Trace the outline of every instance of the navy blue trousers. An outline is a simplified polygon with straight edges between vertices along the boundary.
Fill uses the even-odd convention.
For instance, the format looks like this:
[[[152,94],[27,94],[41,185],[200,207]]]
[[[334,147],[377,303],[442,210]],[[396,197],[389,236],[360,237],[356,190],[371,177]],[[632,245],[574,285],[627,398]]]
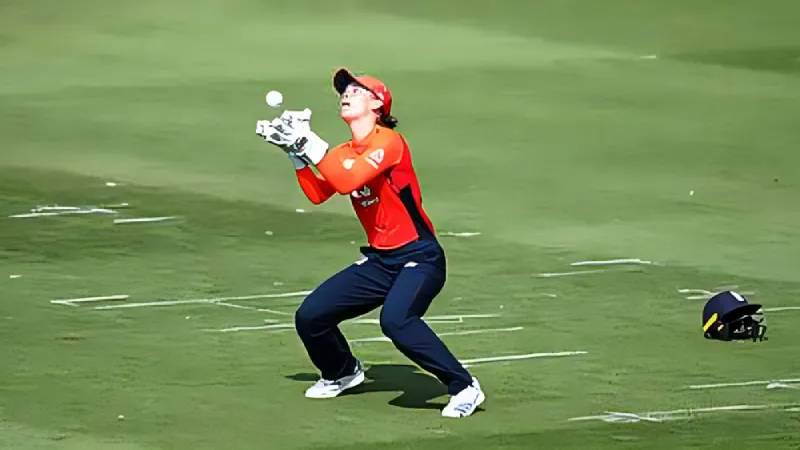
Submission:
[[[404,355],[437,378],[447,386],[450,394],[456,394],[471,384],[471,376],[440,339],[421,318],[444,285],[446,278],[446,261],[444,252],[437,241],[417,241],[393,251],[381,251],[362,247],[364,258],[339,272],[323,282],[305,299],[295,314],[296,329],[312,362],[320,371],[323,378],[332,380],[353,372],[356,362],[346,340],[338,327],[339,323],[365,314],[381,306],[380,325],[382,331]]]

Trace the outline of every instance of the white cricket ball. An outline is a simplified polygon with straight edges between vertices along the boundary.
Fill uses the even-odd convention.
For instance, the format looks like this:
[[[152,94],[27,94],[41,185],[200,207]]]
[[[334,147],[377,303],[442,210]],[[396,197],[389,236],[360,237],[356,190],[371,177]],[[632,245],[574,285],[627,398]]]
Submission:
[[[281,93],[273,90],[267,93],[266,97],[266,102],[269,106],[274,107],[278,107],[282,104],[283,98]]]
[[[124,420],[124,415],[118,415],[118,420]]]
[[[691,190],[689,193],[690,196],[693,196],[694,194],[694,190]]]

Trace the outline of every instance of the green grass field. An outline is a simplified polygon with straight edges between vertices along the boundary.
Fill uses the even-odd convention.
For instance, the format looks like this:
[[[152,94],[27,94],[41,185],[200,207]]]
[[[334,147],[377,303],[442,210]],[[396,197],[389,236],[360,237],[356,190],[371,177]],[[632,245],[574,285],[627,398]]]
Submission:
[[[335,2],[175,1],[108,2],[35,0],[0,4],[0,449],[142,450],[225,449],[660,449],[800,449],[799,410],[775,405],[800,403],[797,389],[766,389],[766,384],[691,391],[686,385],[800,378],[800,310],[768,312],[768,342],[718,343],[701,338],[702,301],[678,290],[734,286],[768,308],[800,305],[800,5],[787,1],[608,0]],[[471,368],[488,393],[483,410],[464,421],[440,418],[446,391],[385,342],[354,342],[356,355],[369,363],[368,384],[332,401],[306,401],[302,392],[317,377],[293,329],[207,331],[288,322],[302,296],[230,301],[250,309],[202,303],[98,310],[95,306],[306,291],[358,258],[364,237],[347,199],[340,196],[317,208],[304,200],[287,157],[254,136],[255,122],[277,114],[263,102],[268,89],[282,90],[289,108],[312,107],[316,132],[334,144],[349,138],[336,114],[330,76],[339,65],[381,77],[394,92],[396,114],[414,155],[427,210],[440,232],[481,232],[474,237],[441,237],[451,264],[448,284],[429,312],[433,315],[491,315],[432,324],[460,359],[581,350],[582,355],[477,364]],[[763,411],[706,411],[668,422],[610,423],[601,420],[569,421],[580,416],[732,406],[768,405]],[[116,213],[8,219],[40,205],[101,205],[128,202]],[[605,272],[546,278],[537,274],[588,270],[573,261],[636,257],[661,264],[608,266]],[[342,329],[351,340],[381,336],[377,325],[346,323]],[[128,300],[62,305],[49,300],[127,294]],[[115,218],[176,216],[166,222],[113,224]]]

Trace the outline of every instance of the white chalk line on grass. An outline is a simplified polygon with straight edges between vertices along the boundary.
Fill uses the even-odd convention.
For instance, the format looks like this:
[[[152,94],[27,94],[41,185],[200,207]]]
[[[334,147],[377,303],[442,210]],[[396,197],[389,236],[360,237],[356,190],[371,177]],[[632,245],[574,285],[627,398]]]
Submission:
[[[780,307],[764,308],[763,309],[764,312],[770,312],[789,311],[800,310],[800,306],[788,306],[784,307]]]
[[[692,385],[686,386],[687,389],[696,390],[713,389],[733,387],[739,387],[763,385],[769,389],[771,385],[777,384],[796,383],[800,383],[800,378],[796,379],[763,380],[755,381],[736,382],[722,383],[708,384]]]
[[[237,309],[241,309],[257,311],[258,309],[259,308],[249,306],[239,305],[226,302],[220,302],[213,302],[213,304],[220,306],[233,308]]]
[[[624,258],[622,259],[600,260],[579,261],[572,263],[571,262],[571,266],[585,266],[604,265],[627,264],[655,265],[659,263],[643,260],[636,258]]]
[[[188,299],[186,300],[160,301],[137,303],[129,303],[117,305],[107,305],[94,307],[95,310],[103,310],[127,308],[158,306],[167,306],[191,304],[203,304],[214,303],[208,299]]]
[[[69,305],[67,306],[79,307],[78,303],[94,302],[105,301],[114,301],[125,300],[130,297],[127,295],[113,295],[109,296],[104,296],[88,297],[67,299],[63,299],[51,300],[50,303],[52,304]]]
[[[74,209],[45,212],[34,212],[7,216],[10,218],[27,218],[40,217],[53,216],[77,214],[91,214],[95,213],[112,214],[116,214],[116,211],[102,208],[93,208],[89,209]]]
[[[688,293],[697,293],[709,295],[713,295],[713,292],[703,289],[679,289],[678,292],[681,293],[687,294]]]
[[[431,320],[439,320],[460,319],[483,318],[492,318],[499,317],[499,314],[465,314],[461,315],[436,315],[424,317]]]
[[[270,309],[262,308],[258,308],[257,311],[260,312],[264,312],[277,315],[286,316],[293,316],[294,314],[292,313],[279,311]]]
[[[226,332],[249,331],[258,330],[281,329],[294,328],[296,325],[289,323],[276,323],[278,324],[273,324],[257,326],[240,326],[221,329],[207,329],[203,331],[220,332]]]
[[[571,271],[567,272],[545,273],[541,273],[537,274],[538,277],[547,278],[560,277],[580,275],[591,274],[603,273],[617,271],[621,270],[607,269],[595,269],[593,270]]]
[[[562,357],[586,354],[589,352],[581,351],[571,351],[569,352],[541,353],[537,353],[491,357],[464,360],[458,361],[466,368],[471,367],[477,364],[527,359],[533,358]],[[391,362],[383,361],[379,362],[371,361],[364,361],[365,364],[373,365],[382,364],[391,364]]]
[[[652,417],[643,417],[633,413],[616,412],[610,411],[606,411],[605,413],[610,419],[605,421],[614,422],[636,422],[641,421],[658,422],[662,422],[663,419]]]
[[[684,409],[665,411],[654,411],[642,413],[607,412],[601,415],[574,417],[567,420],[570,421],[577,421],[600,420],[612,423],[633,423],[644,421],[658,422],[686,418],[693,414],[733,411],[745,411],[786,408],[792,408],[800,405],[796,403],[790,403],[786,404],[738,405]]]
[[[464,323],[464,319],[485,318],[491,318],[500,317],[500,314],[465,314],[461,315],[435,315],[423,317],[423,320],[430,324],[443,323]],[[359,324],[380,325],[380,319],[366,318],[364,319],[354,319],[348,323]]]
[[[542,353],[537,353],[491,357],[471,359],[459,361],[465,368],[478,364],[493,362],[508,361],[534,358],[551,357],[560,357],[580,355],[586,354],[589,352],[581,351],[564,351],[566,352]]]
[[[84,209],[80,207],[68,206],[64,206],[55,205],[51,206],[38,206],[34,209],[30,210],[34,212],[53,211],[71,211]]]
[[[285,298],[307,296],[312,291],[300,291],[296,292],[273,294],[265,294],[231,297],[206,298],[179,300],[146,302],[138,303],[128,303],[116,305],[108,305],[93,307],[97,310],[103,310],[127,308],[148,307],[167,306],[191,304],[217,304],[221,302],[226,302],[244,300],[272,298]]]
[[[156,222],[166,221],[175,219],[175,216],[164,216],[160,217],[147,217],[133,218],[119,219],[115,219],[113,223],[116,224],[139,223]]]
[[[469,330],[454,332],[449,332],[437,333],[437,336],[456,336],[480,334],[509,332],[514,331],[518,331],[524,329],[523,327],[519,326],[519,327],[484,329]],[[385,336],[380,336],[378,337],[362,338],[350,340],[348,341],[353,343],[374,342],[391,342],[391,339]]]
[[[800,389],[800,387],[796,384],[789,384],[777,382],[775,383],[771,383],[766,386],[766,389]]]
[[[599,260],[590,260],[573,262],[569,265],[574,267],[589,266],[617,266],[634,264],[641,265],[653,265],[660,266],[661,264],[657,262],[649,261],[636,258],[623,258],[619,259]],[[633,267],[626,267],[613,267],[585,270],[545,273],[536,274],[537,277],[547,278],[571,276],[593,274],[610,272],[615,271],[633,271]]]

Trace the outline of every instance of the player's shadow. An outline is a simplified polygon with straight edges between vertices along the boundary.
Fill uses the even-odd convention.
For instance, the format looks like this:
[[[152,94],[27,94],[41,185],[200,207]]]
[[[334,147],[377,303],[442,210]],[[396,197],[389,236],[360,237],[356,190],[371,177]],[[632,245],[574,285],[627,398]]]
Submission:
[[[361,385],[346,391],[340,395],[355,395],[368,392],[402,392],[399,396],[391,400],[389,404],[398,407],[420,409],[441,409],[446,405],[446,399],[440,402],[430,403],[434,399],[447,394],[446,386],[433,377],[420,372],[418,368],[410,365],[401,365],[388,364],[372,366],[365,371],[366,381]],[[319,379],[318,375],[306,373],[300,373],[286,377],[296,381],[315,382]]]

